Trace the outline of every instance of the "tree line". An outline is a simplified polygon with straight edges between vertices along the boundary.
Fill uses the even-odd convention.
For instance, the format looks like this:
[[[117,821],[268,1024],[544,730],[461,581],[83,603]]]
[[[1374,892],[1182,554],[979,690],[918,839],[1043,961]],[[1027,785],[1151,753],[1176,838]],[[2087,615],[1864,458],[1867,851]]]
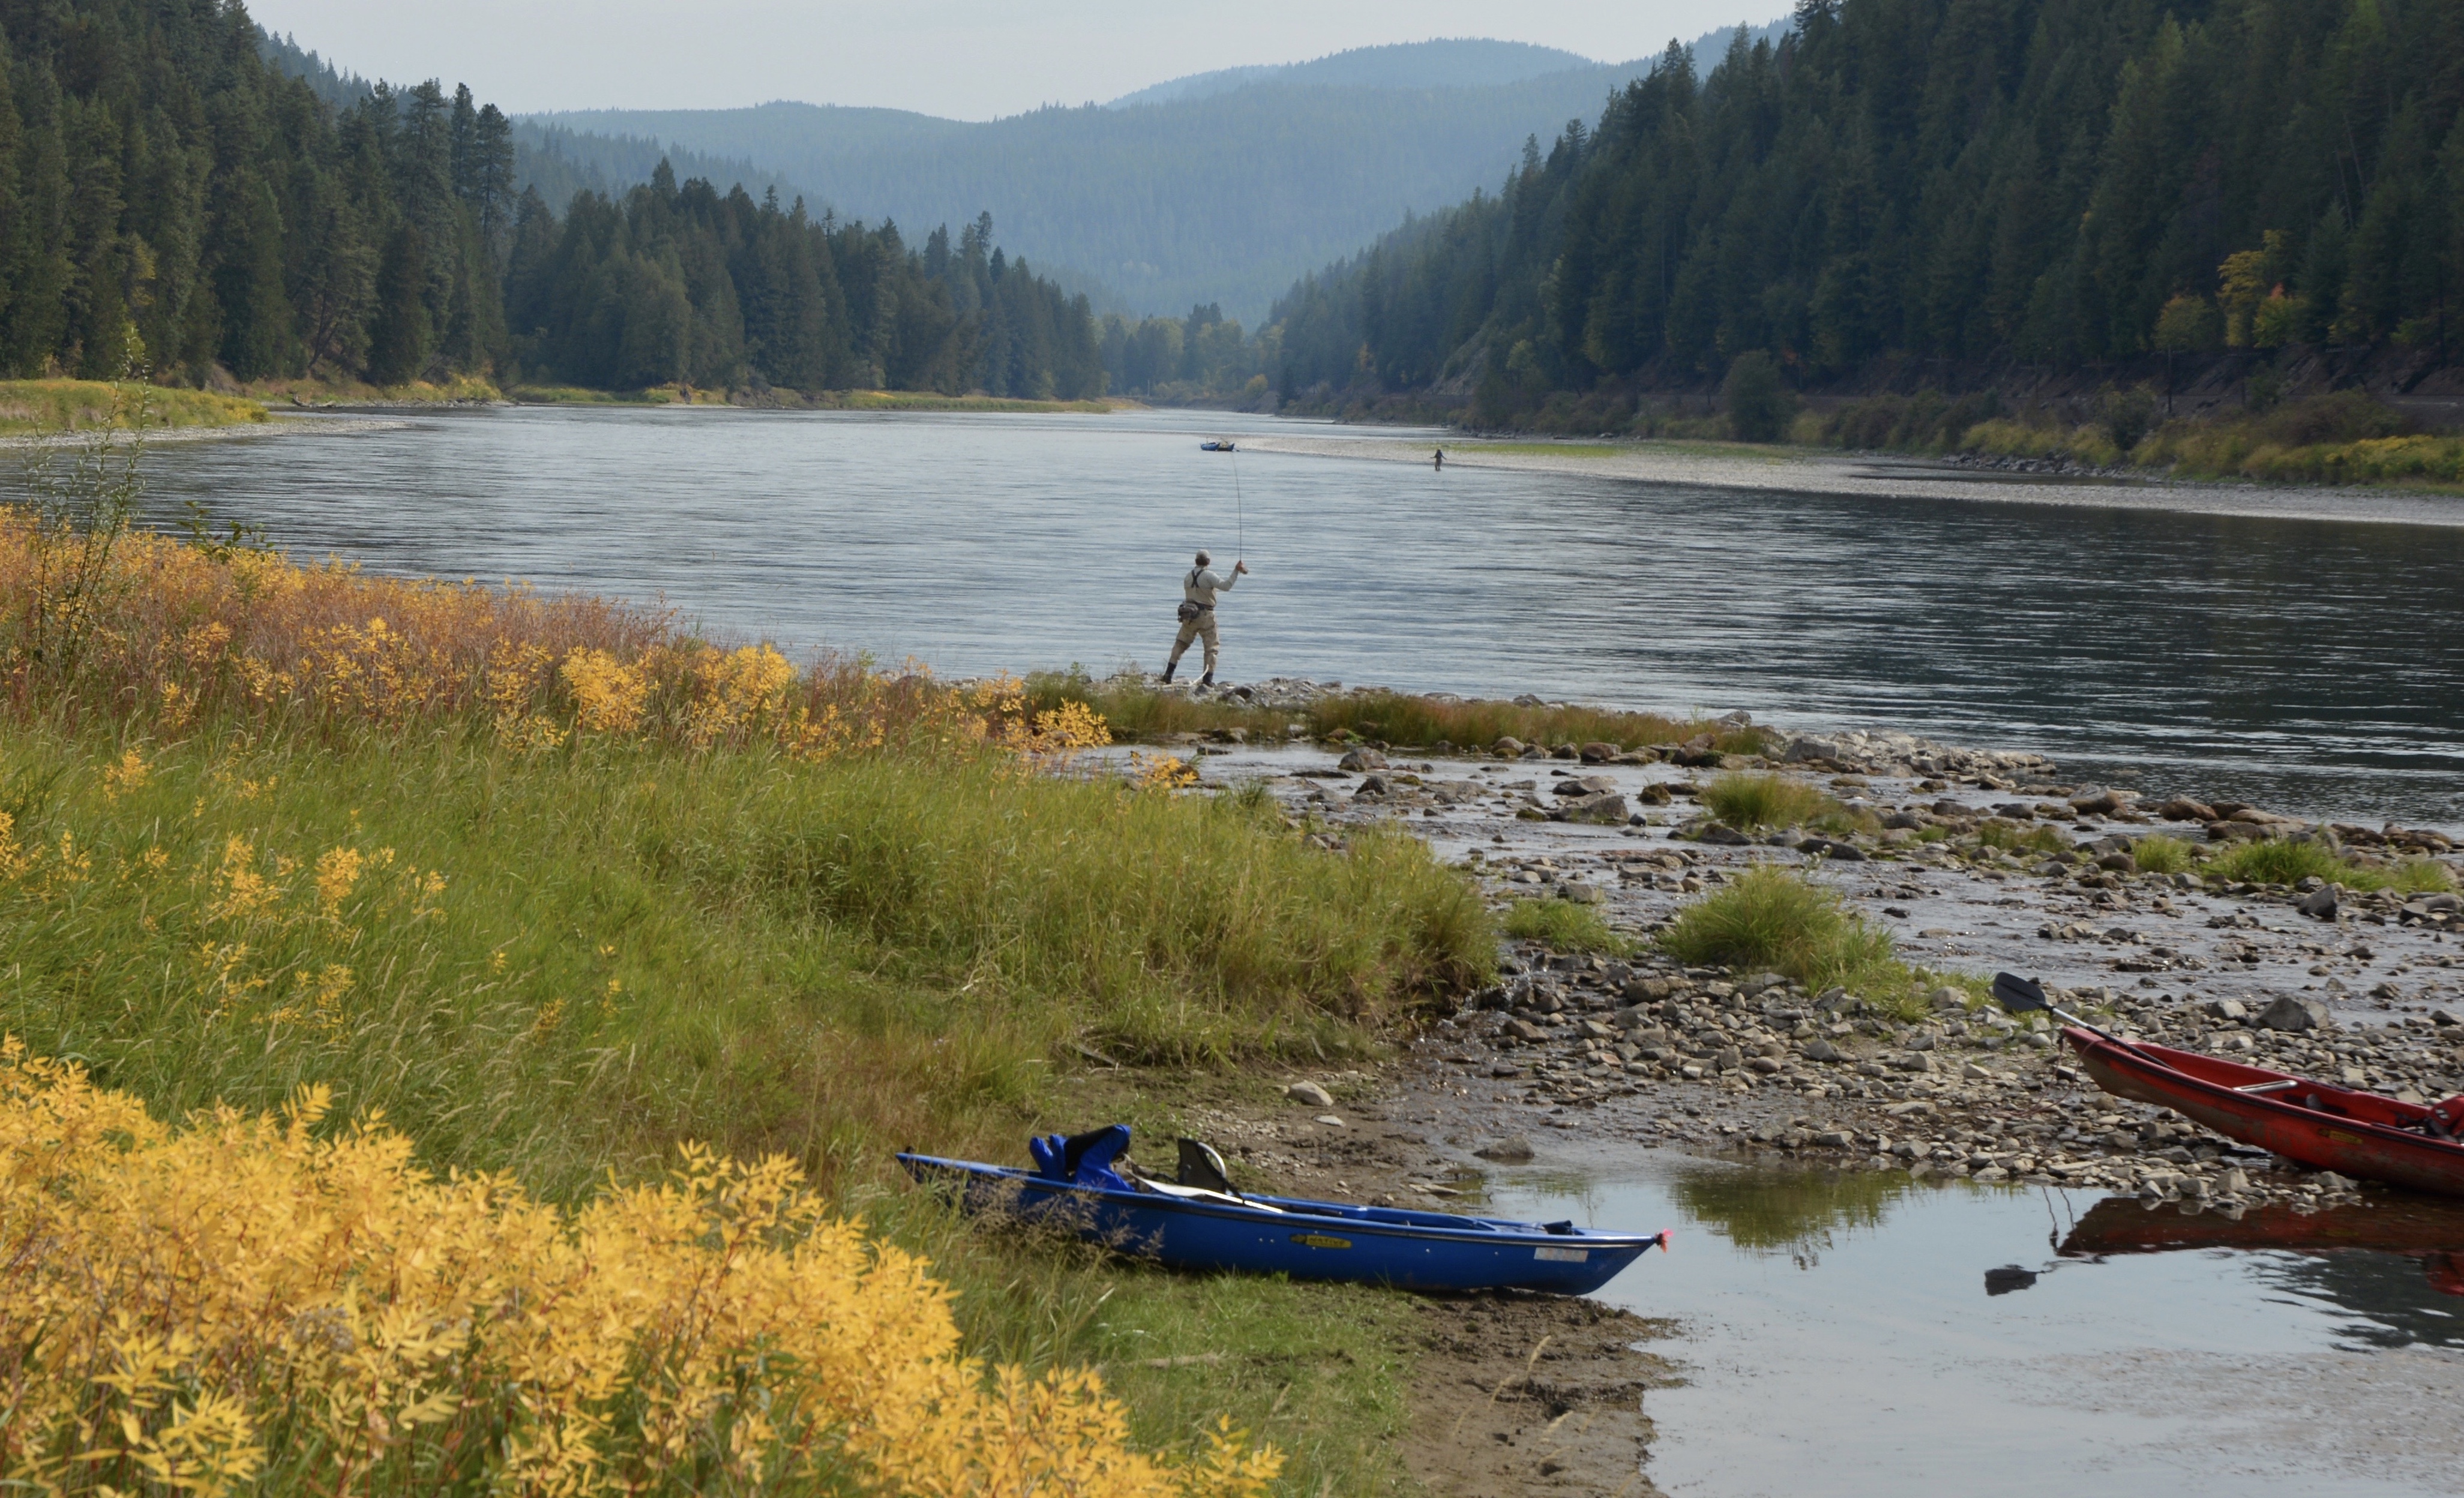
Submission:
[[[674,382],[813,390],[862,385],[1072,399],[1102,393],[1105,370],[1092,310],[993,247],[989,218],[910,248],[894,225],[844,224],[699,180],[678,184],[667,166],[619,198],[583,191],[561,212],[516,185],[514,129],[500,110],[431,81],[406,88],[331,79],[325,93],[265,59],[263,33],[230,0],[0,0],[0,375],[111,378],[133,366],[182,383],[309,377],[386,384],[474,375],[627,388]]]
[[[1486,415],[1505,418],[1557,392],[1696,381],[1761,351],[1798,383],[1837,378],[1887,356],[2078,366],[2172,351],[2369,343],[2408,345],[2447,361],[2452,301],[2464,292],[2464,5],[2433,0],[1801,0],[1792,34],[1729,49],[1705,78],[1679,47],[1615,98],[1595,126],[1572,122],[1545,153],[1534,140],[1500,191],[1392,231],[1362,254],[1297,284],[1277,306],[1257,358],[1282,390],[1410,389],[1472,382]]]

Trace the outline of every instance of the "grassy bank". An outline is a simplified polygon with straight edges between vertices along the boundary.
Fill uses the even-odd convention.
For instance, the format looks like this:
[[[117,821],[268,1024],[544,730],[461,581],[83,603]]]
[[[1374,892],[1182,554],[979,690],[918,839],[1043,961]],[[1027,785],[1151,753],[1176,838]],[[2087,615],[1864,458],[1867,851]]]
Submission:
[[[2373,484],[2451,488],[2464,484],[2464,437],[2419,432],[2407,419],[2360,392],[2340,392],[2256,411],[2243,409],[2197,419],[2167,419],[2157,391],[2145,387],[2100,393],[2084,422],[2048,412],[2005,413],[1991,397],[1949,398],[1934,392],[1872,398],[1827,416],[1799,418],[1797,439],[1856,449],[2032,460],[2102,468],[2132,467],[2177,478],[2334,485]]]
[[[1490,747],[1503,737],[1549,749],[1604,742],[1625,750],[1699,743],[1722,752],[1757,753],[1764,743],[1759,729],[1713,719],[1682,719],[1582,706],[1529,706],[1507,701],[1460,699],[1378,691],[1332,694],[1293,709],[1252,706],[1223,696],[1201,699],[1155,690],[1134,677],[1095,680],[1083,673],[1041,673],[1025,679],[1028,704],[1042,711],[1078,701],[1102,713],[1115,734],[1133,740],[1182,733],[1243,732],[1257,740],[1277,741],[1293,736],[1423,749]]]
[[[77,380],[0,380],[0,436],[93,430],[99,427],[163,429],[220,426],[266,422],[269,418],[263,406],[254,401],[196,390]]]
[[[0,707],[11,724],[0,746],[0,1027],[170,1117],[216,1102],[275,1109],[306,1084],[329,1088],[341,1116],[382,1112],[431,1166],[509,1172],[548,1203],[579,1203],[599,1181],[649,1179],[691,1139],[743,1158],[775,1151],[802,1164],[828,1205],[927,1257],[954,1289],[962,1350],[1029,1368],[1101,1365],[1145,1446],[1188,1450],[1220,1413],[1290,1452],[1287,1491],[1378,1491],[1396,1479],[1408,1306],[1380,1293],[1164,1274],[964,1225],[901,1184],[887,1157],[903,1144],[1016,1160],[1030,1129],[1174,1122],[1169,1102],[1116,1096],[1089,1079],[1088,1053],[1183,1066],[1365,1053],[1415,1005],[1486,976],[1494,936],[1475,889],[1407,838],[1353,837],[1343,854],[1311,847],[1264,800],[1183,798],[1067,773],[1069,750],[1103,736],[1083,706],[1039,708],[1013,687],[960,691],[841,666],[798,674],[772,651],[718,648],[622,604],[385,579],[122,534],[94,560],[90,539],[11,519],[0,532]]]

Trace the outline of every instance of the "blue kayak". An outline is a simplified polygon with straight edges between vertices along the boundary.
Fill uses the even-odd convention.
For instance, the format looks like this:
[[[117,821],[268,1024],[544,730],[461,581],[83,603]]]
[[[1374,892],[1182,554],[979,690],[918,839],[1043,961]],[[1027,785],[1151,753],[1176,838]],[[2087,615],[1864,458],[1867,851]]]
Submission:
[[[1232,452],[1237,450],[1234,442],[1230,440],[1212,440],[1200,443],[1200,450],[1210,452]]]
[[[1654,1246],[1665,1248],[1669,1233],[1608,1233],[1578,1228],[1569,1222],[1543,1224],[1268,1196],[1119,1175],[1110,1168],[1130,1132],[1118,1125],[1092,1135],[1036,1140],[1038,1168],[1030,1170],[903,1152],[896,1159],[920,1183],[952,1190],[966,1210],[1065,1225],[1088,1239],[1178,1269],[1286,1274],[1293,1278],[1366,1282],[1435,1291],[1524,1290],[1576,1295],[1597,1290]],[[1066,1157],[1066,1147],[1089,1140],[1096,1146]]]

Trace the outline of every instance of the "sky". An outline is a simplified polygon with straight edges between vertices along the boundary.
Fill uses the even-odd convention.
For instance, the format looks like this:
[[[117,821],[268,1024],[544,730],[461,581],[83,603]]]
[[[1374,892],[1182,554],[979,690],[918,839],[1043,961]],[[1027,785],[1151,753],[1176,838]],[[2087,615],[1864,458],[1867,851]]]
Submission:
[[[1499,7],[1494,0],[1243,0],[1240,5],[1168,0],[249,0],[258,24],[368,77],[469,83],[478,97],[516,114],[563,109],[732,107],[775,99],[900,108],[978,120],[1057,103],[1101,101],[1177,76],[1238,65],[1297,61],[1357,47],[1452,36],[1485,36],[1554,46],[1602,61],[1630,61],[1720,26],[1767,21],[1788,10],[1787,0],[1552,0],[1547,5]]]

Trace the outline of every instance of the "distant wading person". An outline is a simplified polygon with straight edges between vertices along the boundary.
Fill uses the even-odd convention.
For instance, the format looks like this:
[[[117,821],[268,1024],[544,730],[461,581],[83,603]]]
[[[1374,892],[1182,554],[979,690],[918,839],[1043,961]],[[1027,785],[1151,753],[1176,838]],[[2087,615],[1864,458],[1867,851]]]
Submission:
[[[1444,455],[1441,448],[1434,450],[1434,461],[1433,466],[1436,470],[1441,471],[1444,464]]]
[[[1167,684],[1173,680],[1178,662],[1194,640],[1204,642],[1204,671],[1199,685],[1211,685],[1218,662],[1219,635],[1215,612],[1218,596],[1231,587],[1247,571],[1244,561],[1237,561],[1229,577],[1209,570],[1210,554],[1201,550],[1195,554],[1195,566],[1184,577],[1184,599],[1178,610],[1180,626],[1162,679]]]

